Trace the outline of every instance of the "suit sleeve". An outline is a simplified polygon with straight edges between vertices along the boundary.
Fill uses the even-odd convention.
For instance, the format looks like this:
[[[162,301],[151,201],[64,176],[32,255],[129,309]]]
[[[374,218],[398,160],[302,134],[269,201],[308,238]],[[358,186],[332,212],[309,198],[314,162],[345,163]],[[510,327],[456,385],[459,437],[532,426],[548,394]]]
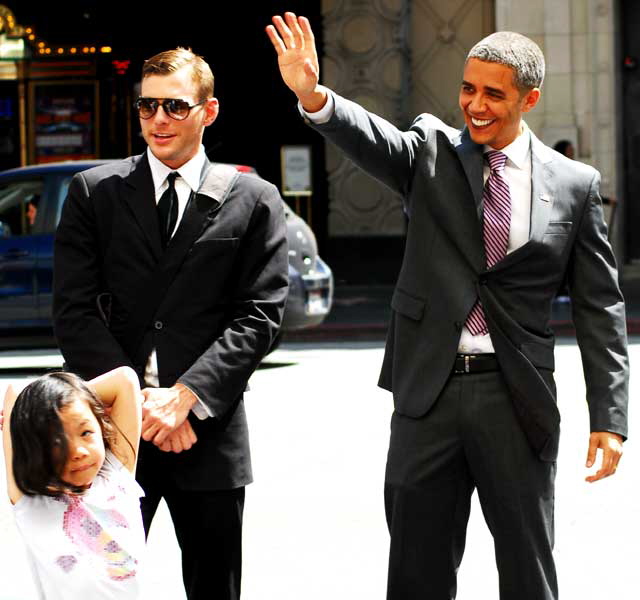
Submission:
[[[615,258],[607,238],[607,231],[603,216],[602,203],[599,193],[600,176],[596,173],[592,180],[570,263],[569,280],[573,318],[582,358],[590,417],[591,431],[609,431],[627,437],[627,415],[629,370],[624,300],[619,287]]]
[[[53,317],[55,335],[69,369],[88,379],[123,365],[132,366],[122,348],[110,332],[98,310],[97,298],[101,291],[101,252],[100,233],[88,186],[82,173],[77,173],[72,180],[56,233],[54,246]]]
[[[418,117],[409,131],[403,132],[394,125],[381,117],[367,111],[357,104],[329,91],[334,100],[335,108],[333,115],[326,123],[314,124],[307,120],[308,124],[343,151],[351,160],[366,172],[379,180],[392,190],[403,196],[407,196],[417,153],[427,134],[427,129],[421,125],[422,118]]]
[[[245,390],[248,379],[271,348],[281,324],[288,290],[288,253],[285,218],[281,199],[276,188],[266,182],[261,192],[251,191],[259,194],[251,213],[246,231],[241,243],[232,285],[229,316],[220,334],[210,346],[178,380],[192,390],[207,406],[216,417],[221,418],[235,403]]]

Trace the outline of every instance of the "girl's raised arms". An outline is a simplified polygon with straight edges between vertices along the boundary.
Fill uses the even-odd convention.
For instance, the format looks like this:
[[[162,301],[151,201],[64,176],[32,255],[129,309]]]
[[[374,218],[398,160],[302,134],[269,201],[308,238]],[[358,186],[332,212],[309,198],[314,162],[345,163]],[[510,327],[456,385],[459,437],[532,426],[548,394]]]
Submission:
[[[87,382],[88,386],[95,392],[104,405],[116,430],[116,439],[112,451],[131,473],[135,473],[136,463],[141,430],[141,407],[142,399],[137,375],[130,367],[119,367]]]

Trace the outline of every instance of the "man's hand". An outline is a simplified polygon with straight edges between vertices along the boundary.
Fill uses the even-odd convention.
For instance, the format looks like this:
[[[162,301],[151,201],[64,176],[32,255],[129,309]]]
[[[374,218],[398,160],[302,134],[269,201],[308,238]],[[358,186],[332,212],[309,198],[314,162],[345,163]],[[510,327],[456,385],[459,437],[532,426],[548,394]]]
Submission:
[[[589,439],[589,446],[586,464],[586,468],[591,468],[595,463],[598,448],[602,450],[602,463],[600,469],[593,475],[586,477],[586,481],[592,483],[615,473],[623,451],[623,441],[620,435],[609,432],[592,432]]]
[[[161,451],[179,453],[188,450],[197,442],[197,437],[190,424],[189,420],[185,420],[181,425],[168,435],[163,444],[159,447]]]
[[[169,435],[184,423],[191,409],[197,401],[197,397],[187,388],[179,383],[171,388],[145,388],[142,392],[145,399],[143,405],[142,438],[146,441],[151,441],[157,446],[162,446]]]
[[[267,26],[266,32],[276,51],[281,75],[285,83],[297,96],[305,110],[309,112],[315,112],[321,109],[326,102],[327,95],[324,90],[318,89],[319,75],[319,65],[313,33],[307,17],[297,17],[293,12],[286,12],[284,18],[275,15],[272,19],[274,25]]]

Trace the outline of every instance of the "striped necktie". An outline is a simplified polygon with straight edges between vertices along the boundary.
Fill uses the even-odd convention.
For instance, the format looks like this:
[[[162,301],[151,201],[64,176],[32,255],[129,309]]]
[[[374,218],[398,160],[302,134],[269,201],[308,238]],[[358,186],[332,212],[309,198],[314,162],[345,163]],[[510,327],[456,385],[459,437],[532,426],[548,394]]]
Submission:
[[[490,173],[484,187],[483,198],[483,233],[485,250],[487,261],[486,265],[489,269],[506,256],[509,238],[511,215],[511,198],[508,184],[502,174],[507,158],[505,154],[495,151],[490,151],[485,155],[489,161]],[[479,298],[470,311],[465,325],[473,336],[489,333],[483,309]]]

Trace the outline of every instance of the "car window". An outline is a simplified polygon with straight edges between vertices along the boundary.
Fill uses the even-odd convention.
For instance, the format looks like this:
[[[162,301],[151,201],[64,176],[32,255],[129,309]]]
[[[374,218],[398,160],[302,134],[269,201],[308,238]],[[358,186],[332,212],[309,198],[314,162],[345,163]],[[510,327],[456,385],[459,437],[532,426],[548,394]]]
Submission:
[[[32,234],[37,220],[43,189],[43,182],[40,178],[39,179],[23,180],[0,184],[0,238]]]

